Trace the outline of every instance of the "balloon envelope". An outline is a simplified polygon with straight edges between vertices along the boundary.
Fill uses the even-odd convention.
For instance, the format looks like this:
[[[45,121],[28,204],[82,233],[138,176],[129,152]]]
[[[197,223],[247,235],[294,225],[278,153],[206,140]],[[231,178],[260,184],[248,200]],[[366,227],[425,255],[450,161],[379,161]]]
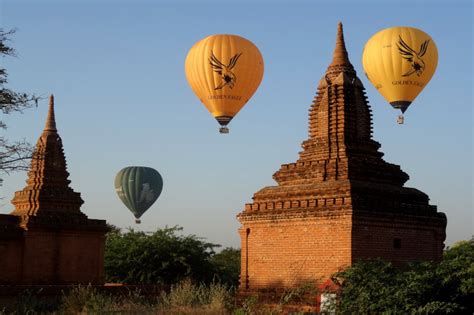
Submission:
[[[118,196],[125,205],[132,213],[138,219],[147,211],[160,195],[163,187],[163,181],[161,175],[155,169],[148,167],[133,166],[124,168],[117,173],[115,180],[115,188]]]
[[[221,34],[207,37],[198,42],[190,49],[185,62],[185,71],[187,79],[193,91],[212,115],[222,126],[226,126],[247,102],[257,89],[263,77],[264,65],[262,55],[256,46],[247,39],[234,35]]]
[[[381,31],[372,36],[366,44],[364,48],[362,61],[365,72],[368,78],[375,87],[393,107],[401,109],[403,113],[428,83],[432,77],[436,69],[438,60],[438,53],[437,48],[432,38],[424,32],[418,29],[410,27],[392,27]]]

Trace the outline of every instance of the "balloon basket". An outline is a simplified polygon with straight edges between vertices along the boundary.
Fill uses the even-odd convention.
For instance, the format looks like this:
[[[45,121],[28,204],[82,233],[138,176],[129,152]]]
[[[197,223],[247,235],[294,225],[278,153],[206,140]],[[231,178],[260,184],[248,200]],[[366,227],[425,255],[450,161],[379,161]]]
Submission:
[[[220,133],[223,134],[228,134],[229,132],[229,128],[225,127],[220,127],[219,130]]]
[[[135,222],[137,224],[141,224],[141,220],[140,219],[136,219]]]
[[[403,115],[399,115],[397,118],[397,123],[400,124],[404,124],[404,117]]]

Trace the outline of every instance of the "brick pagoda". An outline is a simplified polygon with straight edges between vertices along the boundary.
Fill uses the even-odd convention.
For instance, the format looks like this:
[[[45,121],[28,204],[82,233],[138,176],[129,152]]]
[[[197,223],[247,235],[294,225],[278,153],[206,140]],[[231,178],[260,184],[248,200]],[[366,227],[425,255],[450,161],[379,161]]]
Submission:
[[[344,41],[342,25],[339,23],[333,59],[319,83],[317,93],[309,112],[309,138],[303,142],[297,162],[283,165],[273,176],[278,185],[264,188],[254,194],[252,203],[245,206],[245,210],[237,216],[242,225],[239,231],[241,238],[241,294],[263,288],[290,288],[308,281],[323,282],[333,273],[360,259],[380,258],[398,264],[414,261],[441,261],[445,238],[446,216],[430,204],[428,195],[416,189],[403,186],[410,177],[396,165],[388,163],[382,159],[383,153],[379,152],[380,144],[372,139],[372,116],[363,85],[349,60]]]
[[[0,215],[0,284],[64,284],[83,283],[102,284],[104,279],[103,268],[104,242],[107,228],[104,220],[92,220],[79,210],[83,202],[79,193],[73,191],[69,186],[68,173],[61,139],[57,132],[54,111],[54,99],[51,95],[46,125],[37,143],[33,156],[26,186],[22,191],[17,191],[11,203],[16,207],[10,215]]]

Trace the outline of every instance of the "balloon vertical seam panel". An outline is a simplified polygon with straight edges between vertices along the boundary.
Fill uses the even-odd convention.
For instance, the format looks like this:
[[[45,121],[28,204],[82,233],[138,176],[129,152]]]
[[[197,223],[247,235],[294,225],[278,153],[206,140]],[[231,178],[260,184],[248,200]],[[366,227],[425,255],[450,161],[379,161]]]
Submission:
[[[380,36],[380,40],[379,44],[380,48],[381,62],[382,65],[381,70],[381,78],[386,78],[383,80],[381,80],[382,88],[379,90],[385,94],[389,99],[391,98],[390,91],[390,84],[387,79],[387,75],[395,76],[395,70],[393,66],[393,52],[394,50],[392,38],[393,36],[393,31],[388,31],[386,32],[382,32]],[[384,45],[389,44],[389,53],[384,53]]]
[[[239,74],[236,79],[235,85],[234,87],[235,91],[239,91],[241,92],[236,94],[243,94],[242,87],[246,86],[245,82],[249,81],[248,80],[248,74],[245,70],[243,71],[245,65],[244,61],[248,59],[248,51],[243,48],[238,50],[238,45],[235,51],[230,43],[236,43],[241,42],[247,44],[243,38],[237,37],[232,37],[234,38],[228,37],[230,49],[229,50],[230,54],[227,56],[229,60],[238,54],[241,54],[239,58],[236,63],[235,71],[234,72]],[[235,102],[231,103],[229,112],[234,116],[242,109],[245,104],[242,100],[241,102],[237,103]]]
[[[262,82],[263,81],[264,73],[264,62],[262,53],[260,51],[257,46],[255,46],[255,50],[254,52],[256,61],[257,60],[258,60],[257,64],[257,68],[256,71],[258,71],[258,75],[254,78],[255,81],[254,88],[252,92],[252,96],[255,94],[258,88]]]
[[[133,201],[134,205],[135,204],[137,200],[137,196],[136,191],[138,181],[139,171],[138,169],[134,168],[132,168],[132,178],[135,180],[131,184],[129,180],[129,185],[132,185],[133,189],[131,189]],[[139,211],[134,206],[135,215],[139,217]]]
[[[196,91],[200,89],[202,89],[205,84],[203,82],[203,78],[199,76],[199,72],[196,65],[197,64],[194,60],[198,58],[198,52],[199,48],[197,42],[192,48],[190,52],[189,58],[190,58],[188,67],[190,70],[190,76],[194,78],[197,78],[197,80],[190,80],[189,76],[187,81],[191,83],[190,84],[195,94],[198,95]]]
[[[128,189],[124,189],[128,187],[128,180],[129,174],[131,170],[130,168],[127,168],[123,170],[124,174],[121,181],[122,187],[124,190],[125,195],[127,202],[127,206],[133,213],[133,205],[132,200],[128,192]]]
[[[227,38],[227,35],[222,35],[222,37],[213,37],[213,42],[211,46],[211,50],[214,54],[215,57],[225,64],[226,62],[224,58],[224,39]],[[216,89],[219,85],[219,78],[217,78],[213,69],[209,66],[209,62],[207,65],[209,73],[212,78],[212,82],[213,84],[210,88],[210,93],[211,95],[215,93],[218,94]],[[219,100],[214,100],[210,101],[214,104],[212,115],[215,117],[220,116],[221,108],[225,107],[222,100],[218,99]],[[209,55],[210,51],[207,51],[207,55]],[[217,46],[219,49],[218,51],[216,50]]]
[[[214,51],[215,46],[219,44],[218,38],[214,37],[210,37],[204,46],[202,52],[202,59],[206,61],[202,64],[203,69],[202,70],[206,77],[208,95],[213,95],[213,90],[216,85],[216,80],[212,70],[213,69],[209,67],[210,63],[208,57],[210,51]],[[211,100],[210,103],[210,109],[211,114],[215,117],[214,113],[215,113],[217,105],[216,102]]]
[[[190,62],[190,59],[195,58],[195,53],[196,47],[197,46],[193,45],[190,50],[185,60],[185,72],[188,83],[190,85],[193,92],[195,95],[195,91],[198,86],[197,87],[197,82],[190,80],[189,79],[190,76],[195,76],[196,70],[192,67],[190,66],[194,63]]]
[[[192,66],[199,81],[198,90],[196,91],[199,91],[205,89],[208,85],[207,80],[206,82],[206,77],[203,75],[199,65],[202,57],[202,53],[201,52],[202,48],[199,44],[203,41],[201,41],[196,44],[196,47],[194,53],[194,60],[198,60],[198,62],[193,62],[193,66]],[[203,96],[202,101],[203,105],[205,105],[207,109],[205,98]]]
[[[192,76],[193,78],[197,78],[197,82],[196,80],[188,80],[191,81],[194,85],[195,83],[195,87],[193,90],[195,94],[199,97],[198,93],[196,92],[198,91],[205,88],[206,84],[204,80],[206,80],[199,74],[201,73],[198,68],[199,63],[195,61],[195,60],[199,58],[200,54],[200,49],[199,42],[193,46],[193,49],[191,53],[191,59],[190,70],[191,68],[193,73]],[[200,99],[204,105],[205,103],[204,99]]]
[[[247,75],[246,77],[245,75],[246,83],[241,83],[245,86],[249,86],[249,91],[248,95],[250,96],[249,98],[255,93],[256,89],[255,84],[256,86],[256,80],[258,79],[258,75]],[[246,57],[246,58],[250,58],[251,60],[255,60],[257,61],[256,65],[252,64],[252,66],[249,65],[247,71],[251,72],[255,71],[256,73],[259,69],[258,68],[258,61],[257,51],[255,50],[253,51],[246,51],[247,56]],[[244,101],[243,99],[243,105],[245,105],[248,101],[247,97],[246,96]],[[254,46],[251,42],[247,43],[252,46]],[[250,57],[247,55],[251,54],[251,56]]]
[[[122,176],[121,183],[123,191],[124,189],[124,194],[126,198],[127,202],[127,208],[129,208],[133,213],[133,205],[132,200],[129,193],[128,186],[128,178],[131,171],[131,169],[130,168],[126,168],[123,170],[124,174]]]
[[[211,37],[207,43],[203,48],[202,57],[205,61],[202,65],[203,69],[203,72],[206,76],[207,85],[206,86],[208,90],[208,95],[212,95],[214,91],[216,84],[216,80],[214,75],[212,69],[209,69],[210,62],[208,58],[210,51],[214,51],[216,45],[219,45],[219,41],[215,37]],[[209,100],[209,104],[211,108],[209,109],[212,115],[215,117],[215,113],[219,105],[219,101]]]

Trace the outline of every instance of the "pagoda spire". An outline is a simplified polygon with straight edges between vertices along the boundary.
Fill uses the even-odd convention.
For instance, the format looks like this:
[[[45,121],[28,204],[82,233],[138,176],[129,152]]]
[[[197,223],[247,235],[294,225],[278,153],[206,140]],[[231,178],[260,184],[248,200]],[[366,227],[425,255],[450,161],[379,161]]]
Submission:
[[[328,84],[334,79],[342,72],[347,74],[352,77],[355,77],[356,75],[354,68],[349,59],[344,40],[343,26],[340,21],[337,28],[336,43],[335,48],[333,53],[333,57],[332,61],[328,67],[326,73],[325,78]]]
[[[74,192],[69,186],[70,181],[66,166],[66,161],[61,138],[57,132],[54,109],[54,96],[51,95],[49,101],[49,108],[44,130],[38,140],[33,154],[30,169],[28,173],[27,186],[21,191],[16,192],[12,202],[16,209],[10,214],[22,216],[56,215],[65,213],[74,214],[85,216],[79,209],[83,202],[80,196],[80,193]]]
[[[51,94],[49,100],[49,106],[47,118],[45,126],[44,132],[57,132],[55,119],[54,106],[54,96],[55,95]]]
[[[310,109],[309,120],[309,129],[310,139],[315,140],[319,147],[318,151],[327,153],[336,151],[344,154],[346,147],[364,146],[369,142],[373,144],[371,140],[371,114],[370,107],[365,97],[363,85],[349,60],[344,38],[342,22],[338,22],[336,41],[332,60],[319,83],[317,94]],[[312,149],[302,154],[314,158]],[[328,158],[328,156],[321,156],[318,158]],[[374,146],[375,151],[379,148]]]
[[[341,65],[352,66],[349,60],[347,51],[345,45],[343,30],[343,26],[341,22],[338,23],[336,42],[336,45],[333,54],[333,58],[332,62],[329,66]]]
[[[303,150],[295,165],[299,165],[297,171],[290,166],[284,166],[274,174],[274,179],[282,186],[292,185],[296,181],[310,183],[337,180],[369,180],[375,182],[388,183],[401,186],[408,180],[408,175],[395,166],[381,160],[383,153],[379,152],[380,144],[372,139],[372,118],[370,106],[367,100],[363,85],[349,60],[348,53],[345,44],[342,23],[338,23],[336,41],[332,60],[319,83],[316,94],[309,112],[309,138],[302,143]],[[370,167],[364,168],[360,166],[370,163]],[[377,176],[370,175],[372,171],[376,172]]]

